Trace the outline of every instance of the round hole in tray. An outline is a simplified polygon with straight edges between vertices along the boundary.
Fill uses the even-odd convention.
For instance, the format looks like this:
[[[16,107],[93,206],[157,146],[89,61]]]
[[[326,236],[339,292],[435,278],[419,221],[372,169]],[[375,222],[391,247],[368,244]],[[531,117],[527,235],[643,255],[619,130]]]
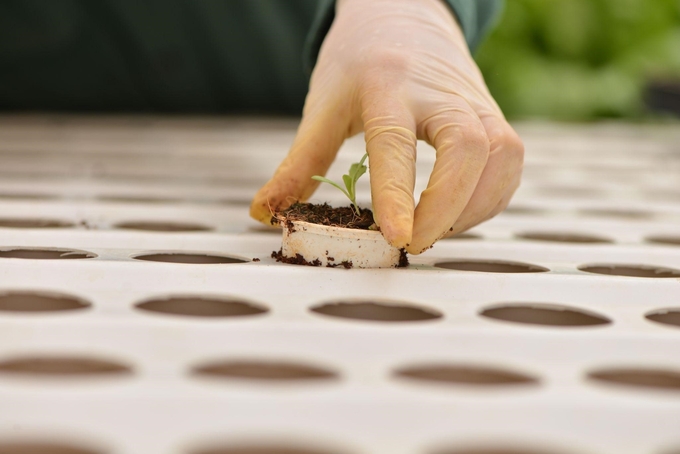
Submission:
[[[119,229],[132,230],[137,230],[159,232],[184,232],[207,231],[211,230],[213,228],[199,224],[179,222],[163,221],[130,221],[116,224],[114,227]]]
[[[574,243],[588,244],[607,243],[612,243],[612,240],[600,236],[571,232],[526,232],[517,234],[516,237],[530,240],[551,242]]]
[[[262,314],[268,312],[267,308],[244,301],[231,298],[203,297],[198,296],[168,296],[170,297],[152,299],[141,302],[135,305],[136,308],[145,311],[166,314],[202,317],[238,317]]]
[[[658,235],[645,238],[647,239],[644,240],[650,243],[668,245],[676,246],[680,246],[680,236],[662,235]]]
[[[144,261],[170,263],[193,264],[224,264],[245,263],[245,260],[226,256],[202,253],[163,252],[158,252],[156,253],[141,254],[131,257],[134,259]]]
[[[523,324],[566,327],[593,326],[610,324],[611,320],[604,316],[588,311],[559,305],[532,303],[509,303],[507,304],[497,305],[483,309],[479,313],[481,316],[497,320]]]
[[[395,377],[421,382],[448,384],[457,384],[481,386],[493,386],[516,385],[537,384],[540,380],[531,376],[513,371],[492,367],[472,365],[440,364],[404,367],[394,370]]]
[[[648,265],[626,264],[589,264],[579,266],[578,269],[585,272],[604,275],[635,277],[650,278],[680,278],[680,270],[664,267],[660,267]]]
[[[53,248],[14,247],[16,248],[0,248],[0,258],[9,258],[32,259],[47,260],[70,259],[84,259],[95,258],[98,256],[93,253],[81,250]]]
[[[66,295],[28,291],[5,291],[0,293],[0,312],[55,312],[85,309],[90,307],[90,303],[75,297]]]
[[[619,219],[636,220],[653,218],[653,213],[647,211],[630,209],[607,209],[587,208],[585,209],[578,210],[578,213],[585,216],[601,217]]]
[[[518,262],[491,260],[452,260],[436,263],[435,267],[452,270],[497,273],[532,273],[547,272],[551,270],[541,266]]]
[[[46,441],[42,442],[30,441],[0,441],[0,454],[103,454],[104,451],[58,442],[50,442]]]
[[[443,240],[475,240],[482,239],[482,236],[477,234],[465,232],[464,233],[460,233],[455,235],[443,238]]]
[[[132,369],[126,365],[108,360],[82,356],[44,356],[34,355],[0,360],[0,376],[68,377],[77,376],[97,376],[124,375],[132,373]]]
[[[300,363],[285,361],[243,360],[226,360],[207,363],[193,368],[191,372],[195,375],[220,378],[265,381],[283,381],[287,382],[296,381],[309,381],[337,379],[338,374],[330,370],[315,366]]]
[[[665,309],[660,309],[648,312],[645,316],[646,319],[662,324],[676,327],[680,327],[680,308],[667,308]]]
[[[680,371],[657,368],[627,368],[605,368],[592,371],[587,374],[588,379],[604,384],[611,384],[632,387],[669,390],[680,392]]]
[[[189,454],[339,454],[339,451],[305,447],[289,444],[261,444],[233,444],[222,446],[213,446],[190,451]]]
[[[29,229],[36,228],[69,228],[74,226],[73,222],[51,219],[43,219],[21,218],[0,218],[0,227],[5,228],[25,228]]]
[[[438,311],[430,308],[400,303],[390,303],[367,301],[344,302],[340,301],[322,304],[309,308],[312,312],[328,316],[348,319],[372,321],[385,322],[402,322],[425,321],[442,318],[442,314]]]

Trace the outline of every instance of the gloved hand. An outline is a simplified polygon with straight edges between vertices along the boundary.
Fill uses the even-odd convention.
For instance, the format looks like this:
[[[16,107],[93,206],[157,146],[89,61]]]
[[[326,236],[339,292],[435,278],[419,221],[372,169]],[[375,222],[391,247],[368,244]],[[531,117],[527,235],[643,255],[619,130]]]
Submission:
[[[421,253],[446,234],[456,234],[494,216],[506,207],[520,180],[523,158],[523,145],[491,96],[469,52],[465,39],[450,10],[441,0],[338,0],[335,20],[322,46],[313,72],[300,126],[290,152],[271,179],[257,194],[251,206],[251,217],[269,223],[271,211],[286,208],[293,200],[307,200],[319,184],[310,177],[325,174],[344,140],[363,130],[369,159],[370,184],[375,219],[386,239],[393,245],[414,254]],[[436,162],[426,189],[415,208],[413,196],[417,139],[425,140],[436,148]]]

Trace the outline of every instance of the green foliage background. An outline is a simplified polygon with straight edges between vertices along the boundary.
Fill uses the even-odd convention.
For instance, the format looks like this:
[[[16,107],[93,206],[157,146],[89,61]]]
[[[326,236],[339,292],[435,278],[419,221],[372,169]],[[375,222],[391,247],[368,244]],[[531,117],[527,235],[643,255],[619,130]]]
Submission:
[[[504,12],[498,25],[478,50],[476,57],[492,93],[509,119],[536,117],[563,120],[590,120],[605,117],[644,119],[648,114],[641,103],[645,83],[651,78],[680,78],[680,0],[507,0]]]

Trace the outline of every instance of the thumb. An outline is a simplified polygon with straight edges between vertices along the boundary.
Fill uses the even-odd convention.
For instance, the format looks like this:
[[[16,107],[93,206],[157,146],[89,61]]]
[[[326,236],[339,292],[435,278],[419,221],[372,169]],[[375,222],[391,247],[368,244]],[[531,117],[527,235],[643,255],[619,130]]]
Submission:
[[[338,108],[326,105],[321,109],[306,109],[296,135],[295,139],[287,156],[279,166],[271,180],[260,189],[255,196],[250,208],[250,216],[257,220],[269,224],[273,213],[286,208],[296,201],[303,201],[310,197],[320,183],[310,178],[315,175],[324,175],[332,163],[349,130],[349,115],[338,114]]]

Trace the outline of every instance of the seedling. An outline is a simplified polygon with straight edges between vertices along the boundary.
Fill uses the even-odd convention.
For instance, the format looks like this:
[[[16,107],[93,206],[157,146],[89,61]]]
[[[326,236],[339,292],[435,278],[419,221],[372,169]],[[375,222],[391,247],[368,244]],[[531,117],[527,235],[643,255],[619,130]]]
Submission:
[[[359,178],[367,171],[367,167],[364,163],[368,156],[367,152],[358,163],[351,164],[348,174],[342,176],[345,188],[342,187],[337,183],[322,176],[316,175],[311,177],[314,180],[327,183],[335,187],[345,194],[348,198],[357,215],[361,216],[360,210],[356,202],[356,184]]]

